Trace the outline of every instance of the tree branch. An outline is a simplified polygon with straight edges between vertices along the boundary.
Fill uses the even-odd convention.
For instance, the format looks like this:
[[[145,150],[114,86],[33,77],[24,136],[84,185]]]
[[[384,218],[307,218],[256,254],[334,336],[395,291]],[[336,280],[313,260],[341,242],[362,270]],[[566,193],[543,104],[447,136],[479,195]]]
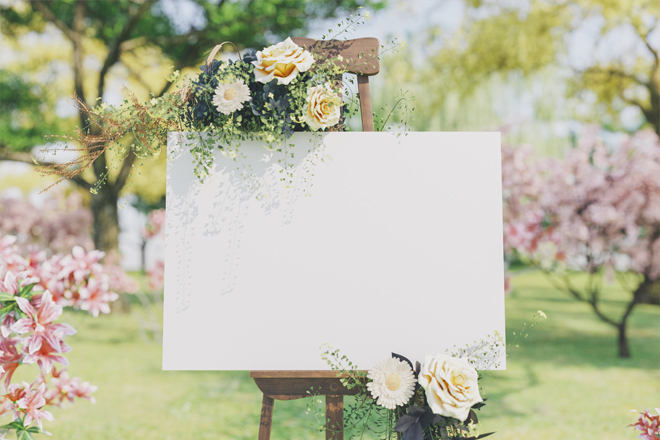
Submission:
[[[132,16],[120,33],[110,45],[108,53],[100,72],[99,73],[99,82],[97,94],[97,97],[102,97],[105,83],[105,77],[110,69],[118,60],[121,53],[121,45],[128,37],[130,33],[142,17],[142,16],[151,6],[155,0],[146,0]]]
[[[563,278],[564,286],[560,286],[552,277],[550,273],[544,270],[542,270],[548,280],[557,290],[562,291],[566,291],[570,293],[575,299],[582,302],[586,302],[586,299],[581,296],[579,292],[570,285],[570,282],[566,276]]]
[[[49,166],[55,164],[51,162],[45,162],[37,163],[31,153],[25,152],[14,152],[1,145],[0,146],[0,161],[12,161],[25,163],[36,166]],[[90,190],[93,186],[81,177],[79,175],[69,179],[79,186],[86,190]]]
[[[188,66],[194,61],[196,57],[196,52],[190,51],[183,57],[177,61],[174,67],[174,70],[180,70],[184,67]],[[163,88],[162,87],[161,91],[155,96],[160,97],[167,92],[174,83],[169,81],[167,81]]]
[[[634,98],[628,98],[624,96],[623,91],[620,91],[619,95],[623,101],[624,100],[627,104],[633,105],[639,108],[645,116],[645,117],[648,121],[652,121],[653,117],[652,110],[648,109],[638,100]]]
[[[592,297],[588,302],[592,307],[592,308],[597,316],[603,321],[613,326],[618,327],[621,325],[608,317],[606,316],[600,311],[597,300],[594,300]]]
[[[577,69],[577,73],[584,75],[590,72],[601,73],[607,73],[613,76],[617,76],[621,78],[629,79],[636,83],[645,87],[648,87],[648,84],[635,76],[627,73],[620,69],[612,67],[608,67],[606,68],[598,66],[594,66],[582,71],[578,70]]]
[[[66,24],[57,18],[49,7],[43,2],[36,0],[31,0],[30,3],[32,8],[40,12],[46,20],[52,23],[59,29],[72,41],[75,39],[75,34],[73,30]]]
[[[603,314],[599,307],[599,294],[602,286],[599,286],[599,282],[602,275],[599,273],[591,272],[587,281],[588,285],[588,289],[589,299],[587,302],[591,305],[596,315],[603,321],[613,326],[617,327],[621,324],[616,322],[607,316]]]
[[[125,63],[124,62],[124,66],[128,71],[129,75],[132,77],[143,87],[150,93],[152,92],[151,86],[141,77],[139,73],[135,71],[129,66]]]
[[[171,87],[174,83],[169,81],[167,81],[164,86],[161,90],[156,96],[159,97],[163,96]],[[177,70],[179,69],[174,69]]]
[[[124,160],[121,168],[117,178],[113,184],[112,188],[117,197],[121,190],[125,185],[129,175],[132,167],[136,159],[136,156],[132,150]]]
[[[649,51],[654,55],[656,67],[660,60],[659,56],[658,51],[653,48],[650,44],[648,40],[648,36],[654,29],[657,23],[657,19],[653,27],[646,32],[643,32],[640,21],[633,19],[632,22],[633,26],[644,43]]]
[[[84,93],[83,84],[83,38],[84,26],[85,4],[81,2],[75,3],[75,11],[73,21],[73,30],[72,34],[73,50],[74,89],[74,92],[81,101],[86,104]],[[84,127],[86,122],[86,118],[83,112],[79,110],[80,126]]]
[[[125,41],[120,44],[119,50],[123,53],[132,51],[139,47],[146,45],[149,41],[145,37],[141,36]]]

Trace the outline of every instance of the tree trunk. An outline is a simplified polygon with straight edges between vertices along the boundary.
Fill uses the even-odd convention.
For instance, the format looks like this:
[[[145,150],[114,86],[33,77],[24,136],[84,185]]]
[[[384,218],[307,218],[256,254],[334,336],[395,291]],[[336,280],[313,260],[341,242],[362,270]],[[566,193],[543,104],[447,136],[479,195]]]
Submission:
[[[626,332],[626,321],[624,321],[617,327],[618,331],[618,336],[619,358],[630,358],[630,352]]]
[[[639,289],[639,303],[645,304],[660,305],[660,280],[650,281],[646,276]]]
[[[619,323],[610,322],[618,329],[618,335],[619,357],[622,358],[630,358],[631,356],[626,332],[627,330],[627,321],[632,311],[636,304],[640,303],[640,299],[646,290],[650,288],[654,283],[645,277],[643,281],[633,293],[633,297]]]
[[[106,183],[99,188],[98,193],[92,195],[92,205],[94,237],[94,241],[96,248],[105,252],[118,249],[118,237],[119,231],[118,212],[117,205],[118,199],[113,187],[110,184]]]
[[[147,240],[143,238],[141,242],[141,269],[143,273],[146,273],[146,250]]]
[[[118,211],[118,192],[114,184],[107,180],[107,160],[105,152],[97,158],[92,164],[97,180],[104,182],[98,187],[98,192],[92,195],[93,233],[93,237],[96,249],[106,252],[112,251],[118,249],[118,236],[119,232]]]

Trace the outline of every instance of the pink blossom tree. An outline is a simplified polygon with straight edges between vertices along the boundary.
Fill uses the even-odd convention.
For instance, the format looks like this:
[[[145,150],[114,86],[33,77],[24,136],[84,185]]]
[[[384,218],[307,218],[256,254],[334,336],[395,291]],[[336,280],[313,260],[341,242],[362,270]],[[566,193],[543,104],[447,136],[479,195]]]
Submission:
[[[505,250],[515,252],[545,272],[556,287],[567,292],[577,300],[589,304],[598,318],[617,329],[619,357],[630,357],[627,335],[628,319],[636,304],[642,302],[655,281],[660,280],[660,143],[656,134],[650,131],[639,132],[615,146],[609,146],[598,136],[596,128],[591,128],[563,158],[535,159],[528,148],[503,147],[503,181],[505,228]],[[609,280],[616,278],[624,289],[630,292],[630,300],[620,316],[614,317],[604,312],[601,306],[603,277]],[[587,283],[581,287],[574,281],[576,270],[587,272]]]
[[[35,245],[52,250],[54,252],[68,252],[75,246],[79,246],[87,250],[91,250],[95,247],[91,238],[92,218],[91,211],[83,206],[82,197],[77,191],[66,196],[61,192],[54,191],[44,200],[43,206],[38,207],[26,200],[6,199],[0,199],[0,235],[13,235],[19,238],[18,244],[23,248],[31,245]]]

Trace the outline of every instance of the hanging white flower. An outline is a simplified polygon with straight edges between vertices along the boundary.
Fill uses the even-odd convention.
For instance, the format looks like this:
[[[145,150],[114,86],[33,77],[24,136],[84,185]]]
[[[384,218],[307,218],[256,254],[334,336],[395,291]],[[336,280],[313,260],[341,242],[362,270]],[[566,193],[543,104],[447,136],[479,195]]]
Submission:
[[[230,83],[220,83],[216,89],[212,102],[219,112],[228,115],[243,108],[243,104],[242,103],[251,99],[249,89],[242,79],[237,79]]]
[[[371,393],[373,398],[378,400],[376,403],[388,409],[395,409],[396,406],[401,406],[407,403],[413,395],[416,381],[411,368],[407,363],[396,358],[391,358],[379,361],[374,368],[370,370],[367,377],[372,380],[366,386]]]

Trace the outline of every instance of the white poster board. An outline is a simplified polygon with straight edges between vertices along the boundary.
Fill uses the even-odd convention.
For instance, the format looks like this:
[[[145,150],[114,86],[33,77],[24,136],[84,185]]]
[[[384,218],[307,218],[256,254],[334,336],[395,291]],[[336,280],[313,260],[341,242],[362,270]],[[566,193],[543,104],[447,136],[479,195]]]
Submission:
[[[282,154],[245,141],[234,159],[216,149],[213,171],[202,185],[194,175],[189,141],[181,133],[170,133],[168,148],[163,370],[329,370],[318,347],[328,342],[364,370],[395,352],[422,363],[424,356],[481,340],[495,331],[505,334],[503,276],[500,133],[449,133],[419,132],[405,136],[388,133],[296,133],[286,146],[288,177],[282,171]],[[323,147],[312,151],[311,137],[322,136]]]

